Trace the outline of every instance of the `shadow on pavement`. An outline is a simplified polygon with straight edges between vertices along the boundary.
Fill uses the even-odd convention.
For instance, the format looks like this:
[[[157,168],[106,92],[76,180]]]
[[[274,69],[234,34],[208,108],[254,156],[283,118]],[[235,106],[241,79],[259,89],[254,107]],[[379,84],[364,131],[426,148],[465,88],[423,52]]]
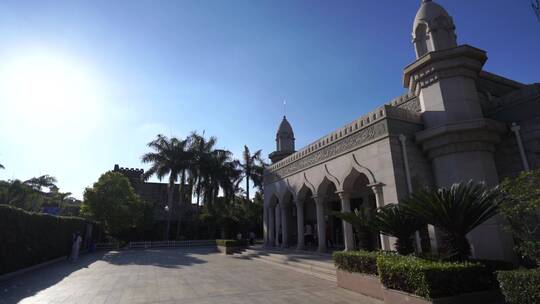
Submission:
[[[100,252],[83,255],[76,261],[72,262],[67,260],[52,264],[39,269],[15,276],[5,281],[0,281],[0,304],[17,303],[23,299],[34,295],[41,291],[57,284],[72,273],[84,268],[88,268],[88,266],[101,259],[105,254],[104,252]]]
[[[202,255],[216,253],[216,248],[207,247],[209,248],[164,249],[149,249],[117,251],[101,252],[83,255],[75,262],[65,261],[58,262],[30,272],[15,276],[5,281],[0,281],[0,304],[17,303],[57,284],[68,277],[73,273],[85,268],[99,261],[103,261],[110,264],[119,266],[126,265],[144,265],[180,269],[192,265],[205,263],[207,262],[193,255]]]
[[[144,265],[169,268],[181,268],[186,266],[190,266],[194,264],[201,264],[207,262],[192,255],[197,254],[209,254],[217,252],[215,248],[187,248],[185,249],[143,249],[137,250],[115,251],[110,252],[104,255],[102,259],[110,264],[119,265]]]

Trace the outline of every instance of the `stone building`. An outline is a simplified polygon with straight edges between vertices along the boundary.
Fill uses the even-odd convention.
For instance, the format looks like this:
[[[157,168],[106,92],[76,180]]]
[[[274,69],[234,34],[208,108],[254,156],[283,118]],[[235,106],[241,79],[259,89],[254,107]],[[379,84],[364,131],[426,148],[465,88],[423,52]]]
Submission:
[[[167,215],[165,210],[168,200],[168,183],[163,183],[147,182],[142,179],[142,176],[145,170],[136,168],[123,168],[116,164],[114,167],[113,171],[121,173],[128,178],[136,193],[140,196],[142,200],[152,204],[153,208],[154,221],[165,221]],[[179,210],[178,206],[179,200],[179,184],[175,184],[173,196],[173,202],[174,202],[172,210],[171,217],[174,220],[178,218],[177,210]],[[191,206],[191,199],[188,194],[184,200],[187,205]],[[190,193],[188,189],[186,185],[186,193]]]
[[[272,162],[265,174],[264,234],[266,245],[305,248],[306,228],[316,235],[318,251],[326,251],[329,244],[349,250],[354,246],[352,226],[328,214],[325,210],[373,209],[389,204],[397,203],[417,187],[440,187],[467,180],[483,181],[489,185],[496,185],[505,177],[514,176],[521,171],[540,167],[540,84],[523,84],[483,70],[488,57],[486,51],[467,45],[458,45],[453,19],[442,6],[432,1],[424,0],[414,20],[412,40],[417,59],[403,69],[403,83],[406,93],[326,135],[295,152],[293,129],[284,117],[277,134],[277,149],[270,156]],[[469,235],[475,257],[512,260],[513,256],[511,237],[501,229],[500,219],[494,218],[477,228]],[[418,248],[422,239],[433,250],[437,249],[438,233],[432,227],[416,238]],[[382,250],[392,249],[393,241],[387,236],[374,236]]]

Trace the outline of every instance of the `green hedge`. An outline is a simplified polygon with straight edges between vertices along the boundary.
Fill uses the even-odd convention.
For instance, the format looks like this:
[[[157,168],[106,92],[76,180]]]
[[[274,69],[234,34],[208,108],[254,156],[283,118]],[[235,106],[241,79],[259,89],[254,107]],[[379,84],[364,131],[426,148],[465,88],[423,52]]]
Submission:
[[[355,272],[374,275],[377,275],[377,258],[380,254],[380,252],[358,251],[351,251],[349,252],[334,252],[333,254],[334,264],[338,269],[350,272]]]
[[[245,246],[247,245],[247,241],[245,240],[241,240],[223,239],[218,239],[217,238],[216,243],[218,246],[229,247],[234,247]]]
[[[5,205],[0,205],[0,274],[4,274],[47,261],[56,258],[68,255],[71,251],[72,235],[75,232],[80,231],[83,236],[86,230],[87,221],[81,218],[71,217],[64,217],[27,212],[20,209]]]
[[[465,293],[475,292],[496,289],[498,286],[495,274],[484,265],[477,262],[468,262],[460,263],[433,261],[408,256],[388,255],[381,255],[377,259],[378,272],[382,283],[385,287],[410,293],[426,298],[432,299],[437,298],[453,296]]]
[[[502,271],[497,273],[497,278],[500,283],[500,287],[506,299],[507,303],[512,304],[535,304],[540,303],[540,269],[533,270]]]

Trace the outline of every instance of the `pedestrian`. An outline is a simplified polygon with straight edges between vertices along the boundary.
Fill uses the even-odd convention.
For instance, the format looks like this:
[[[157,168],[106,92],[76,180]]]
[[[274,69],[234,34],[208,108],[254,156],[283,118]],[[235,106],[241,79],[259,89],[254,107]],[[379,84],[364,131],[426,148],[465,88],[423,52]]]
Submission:
[[[80,246],[82,242],[82,238],[79,232],[78,232],[74,235],[72,247],[71,258],[72,261],[76,261],[78,258],[80,247]]]
[[[249,234],[249,239],[250,245],[254,245],[255,239],[255,234],[252,230]]]

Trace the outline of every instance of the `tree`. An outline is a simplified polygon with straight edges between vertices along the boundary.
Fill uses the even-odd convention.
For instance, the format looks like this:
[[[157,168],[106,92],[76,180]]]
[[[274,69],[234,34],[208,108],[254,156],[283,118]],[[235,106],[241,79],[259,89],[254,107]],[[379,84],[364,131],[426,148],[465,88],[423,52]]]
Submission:
[[[203,186],[204,178],[209,174],[210,168],[210,164],[212,156],[212,152],[217,141],[217,137],[211,137],[207,140],[204,135],[200,135],[196,132],[192,132],[190,136],[190,149],[193,155],[193,165],[191,170],[191,174],[193,178],[194,184],[194,189],[196,193],[197,199],[197,205],[200,206],[200,197],[203,190]]]
[[[82,214],[95,220],[99,221],[107,233],[117,237],[122,237],[131,229],[137,228],[140,225],[144,215],[144,204],[135,192],[128,179],[120,173],[111,171],[101,175],[97,182],[90,188],[86,188],[84,192],[84,200],[81,209]]]
[[[402,204],[407,212],[412,215],[417,217],[426,223],[434,226],[442,231],[442,238],[448,249],[449,259],[460,260],[465,260],[469,258],[471,254],[471,247],[466,235],[477,227],[497,214],[498,208],[501,201],[500,191],[497,187],[490,189],[486,188],[483,183],[477,183],[470,181],[466,183],[458,183],[453,185],[449,188],[441,188],[435,191],[425,190],[415,192],[407,199]]]
[[[173,199],[175,183],[177,181],[179,174],[185,170],[188,166],[185,161],[186,147],[187,143],[174,137],[170,139],[162,135],[157,135],[156,139],[147,144],[151,148],[155,151],[147,153],[142,156],[142,163],[151,163],[151,167],[143,174],[143,179],[148,180],[151,176],[156,175],[160,181],[161,180],[168,175],[168,180],[167,223],[165,236],[165,240],[169,240],[170,224],[170,216],[173,211]]]
[[[501,205],[500,210],[501,215],[506,219],[505,224],[506,228],[511,231],[516,242],[515,248],[518,253],[533,260],[540,266],[540,169],[537,170],[521,172],[516,178],[507,178],[501,184],[501,188],[504,198]]]
[[[220,189],[222,188],[225,199],[231,199],[235,193],[236,181],[239,179],[241,172],[238,168],[238,161],[232,159],[232,155],[231,151],[218,149],[211,152],[202,172],[202,187],[205,194],[205,201],[208,203],[213,203],[217,197]]]
[[[391,204],[379,208],[378,211],[372,221],[373,228],[385,235],[392,236],[396,238],[395,246],[398,253],[404,255],[414,253],[414,240],[413,236],[415,232],[425,225],[425,222],[417,217],[405,212],[404,212],[402,204]]]
[[[0,204],[4,204],[9,205],[30,211],[38,211],[38,201],[42,201],[41,195],[32,188],[23,182],[19,180],[10,180],[8,181],[0,181]]]
[[[246,200],[249,201],[250,199],[250,180],[252,180],[255,187],[262,188],[263,175],[264,167],[264,163],[261,158],[261,150],[256,151],[255,153],[251,154],[249,149],[245,144],[244,148],[242,160],[240,164],[243,173],[242,177],[246,182]]]
[[[58,189],[56,186],[57,180],[55,177],[48,175],[41,175],[43,176],[35,177],[25,181],[24,183],[32,188],[37,191],[41,192],[43,188],[47,188],[51,189],[55,186],[57,190]]]

